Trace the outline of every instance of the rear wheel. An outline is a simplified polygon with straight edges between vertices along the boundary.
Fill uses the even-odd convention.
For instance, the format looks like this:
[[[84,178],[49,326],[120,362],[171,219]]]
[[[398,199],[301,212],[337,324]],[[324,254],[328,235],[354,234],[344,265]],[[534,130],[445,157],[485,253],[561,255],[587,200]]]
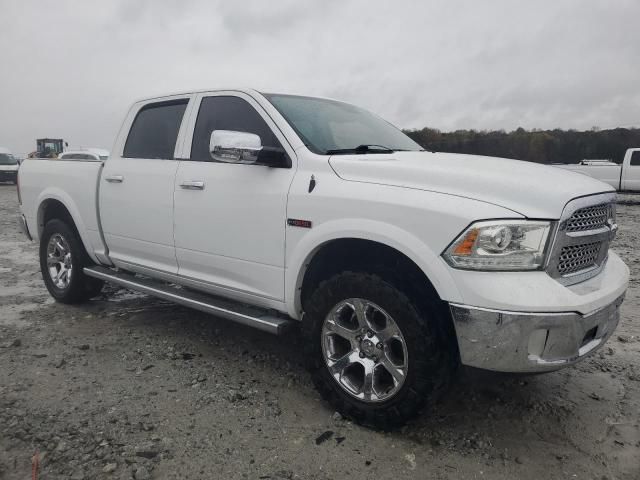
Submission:
[[[436,307],[425,311],[403,292],[377,275],[354,272],[343,272],[320,284],[310,298],[305,315],[304,331],[307,343],[308,363],[314,383],[324,398],[341,414],[362,424],[376,428],[389,429],[400,426],[416,415],[429,400],[435,400],[448,384],[456,365],[456,355],[438,325],[444,320]]]
[[[83,271],[85,266],[92,264],[75,230],[62,220],[54,219],[46,224],[41,237],[39,254],[41,270],[46,287],[54,299],[62,303],[79,303],[87,300],[99,294],[103,285],[102,281],[86,276]]]

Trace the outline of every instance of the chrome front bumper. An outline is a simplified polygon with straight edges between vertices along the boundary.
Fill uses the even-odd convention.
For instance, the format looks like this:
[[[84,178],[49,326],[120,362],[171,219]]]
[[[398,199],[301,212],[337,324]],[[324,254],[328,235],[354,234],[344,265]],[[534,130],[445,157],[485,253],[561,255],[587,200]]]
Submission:
[[[22,214],[21,214],[17,216],[17,222],[22,233],[31,241],[32,241],[32,237],[29,231],[26,219],[24,215]]]
[[[595,351],[604,344],[614,331],[619,321],[619,309],[624,297],[624,294],[608,305],[586,315],[575,313],[530,313],[493,310],[454,304],[450,305],[457,335],[462,364],[489,370],[508,372],[537,372],[552,371],[577,362]]]

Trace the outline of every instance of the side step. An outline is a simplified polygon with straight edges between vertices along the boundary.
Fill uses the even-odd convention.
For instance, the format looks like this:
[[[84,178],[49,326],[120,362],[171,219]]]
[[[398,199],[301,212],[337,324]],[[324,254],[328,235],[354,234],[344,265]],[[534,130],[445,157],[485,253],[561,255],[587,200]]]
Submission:
[[[128,289],[137,291],[211,314],[242,324],[277,335],[282,334],[289,326],[293,324],[293,320],[266,314],[266,311],[231,301],[174,286],[147,278],[143,278],[127,273],[119,272],[100,266],[84,267],[84,274],[108,282],[116,284]]]

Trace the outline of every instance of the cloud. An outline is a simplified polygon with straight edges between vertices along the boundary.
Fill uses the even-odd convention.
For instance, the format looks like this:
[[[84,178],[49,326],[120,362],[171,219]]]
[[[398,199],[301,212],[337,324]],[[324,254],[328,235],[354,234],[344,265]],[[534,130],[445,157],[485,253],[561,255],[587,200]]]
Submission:
[[[554,2],[499,0],[481,3],[473,0],[416,2],[395,2],[359,0],[304,2],[298,0],[246,1],[175,0],[49,1],[25,2],[0,0],[3,21],[0,30],[0,144],[22,154],[34,149],[37,136],[60,136],[73,145],[110,147],[129,104],[138,98],[168,92],[223,86],[251,86],[260,90],[334,97],[369,108],[399,126],[413,128],[429,126],[446,130],[462,128],[492,129],[537,128],[585,128],[640,124],[640,29],[634,24],[640,13],[640,4],[635,0],[602,1],[559,0]]]

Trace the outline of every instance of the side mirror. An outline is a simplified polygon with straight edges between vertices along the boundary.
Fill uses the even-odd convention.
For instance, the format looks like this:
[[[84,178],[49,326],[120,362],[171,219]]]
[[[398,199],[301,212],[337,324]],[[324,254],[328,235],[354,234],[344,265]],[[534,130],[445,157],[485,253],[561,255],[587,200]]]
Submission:
[[[211,157],[213,160],[226,163],[257,164],[277,168],[287,168],[291,167],[289,158],[284,149],[280,148],[267,147],[263,147],[259,136],[251,133],[225,130],[214,130],[211,135],[209,148]]]
[[[224,130],[214,130],[211,135],[210,140],[210,154],[213,160],[226,163],[232,163],[255,164],[258,160],[258,155],[262,149],[261,140],[259,136],[254,134],[243,132]]]

